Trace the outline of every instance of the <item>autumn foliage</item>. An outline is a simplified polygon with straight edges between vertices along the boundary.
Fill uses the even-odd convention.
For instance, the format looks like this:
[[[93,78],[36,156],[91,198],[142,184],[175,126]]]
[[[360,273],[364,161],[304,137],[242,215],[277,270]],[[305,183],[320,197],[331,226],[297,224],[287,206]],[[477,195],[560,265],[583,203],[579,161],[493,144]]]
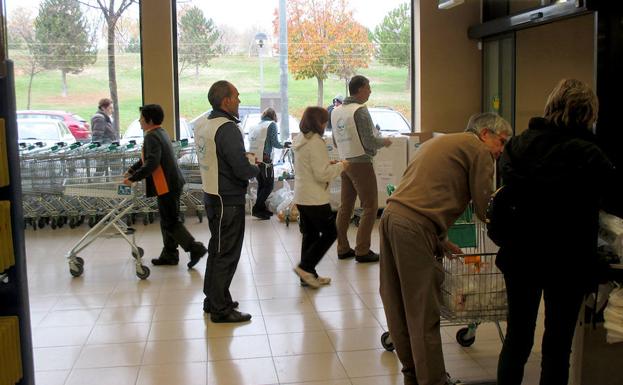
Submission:
[[[373,52],[373,47],[368,36],[368,30],[355,20],[348,4],[348,0],[289,0],[288,5],[288,67],[296,80],[316,78],[318,83],[318,105],[322,105],[324,80],[331,74],[346,80],[356,73],[357,68],[366,68],[371,59]],[[275,32],[278,33],[278,22],[274,22]]]

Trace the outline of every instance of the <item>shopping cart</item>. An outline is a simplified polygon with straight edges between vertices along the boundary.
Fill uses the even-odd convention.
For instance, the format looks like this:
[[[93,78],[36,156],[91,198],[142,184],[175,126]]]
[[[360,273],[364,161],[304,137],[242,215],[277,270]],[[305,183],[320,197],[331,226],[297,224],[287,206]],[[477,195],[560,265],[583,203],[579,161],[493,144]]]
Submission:
[[[481,222],[472,216],[472,211],[469,207],[461,218],[449,230],[449,238],[464,250],[465,254],[451,256],[443,259],[443,265],[445,276],[441,289],[442,301],[440,309],[442,326],[456,326],[467,325],[456,332],[456,340],[461,346],[468,347],[475,343],[477,327],[484,322],[492,322],[496,325],[500,339],[504,341],[504,334],[500,326],[500,321],[505,321],[507,314],[507,301],[504,277],[495,265],[495,260],[497,248],[486,234],[486,226]],[[389,332],[384,332],[381,337],[381,344],[388,351],[395,350]]]
[[[70,274],[75,277],[81,276],[84,271],[84,259],[77,255],[101,236],[110,234],[111,229],[113,234],[118,235],[127,241],[131,248],[131,253],[135,262],[137,278],[146,279],[150,274],[149,268],[141,263],[145,251],[136,245],[134,237],[135,230],[127,225],[123,218],[131,213],[140,192],[141,183],[128,186],[122,183],[123,177],[87,177],[64,179],[64,196],[88,197],[100,200],[107,205],[109,212],[90,229],[74,246],[67,254]],[[114,201],[114,206],[110,203]]]

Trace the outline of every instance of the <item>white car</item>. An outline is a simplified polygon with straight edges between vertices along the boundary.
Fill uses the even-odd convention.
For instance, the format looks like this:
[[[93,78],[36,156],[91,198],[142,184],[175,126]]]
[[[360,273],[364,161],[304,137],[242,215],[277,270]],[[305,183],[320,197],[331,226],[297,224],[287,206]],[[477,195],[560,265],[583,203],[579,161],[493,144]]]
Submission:
[[[372,107],[368,109],[374,124],[380,132],[382,136],[390,136],[411,133],[412,131],[410,123],[399,111],[384,107]]]
[[[27,145],[34,144],[38,142],[42,142],[42,145],[46,147],[52,146],[61,142],[68,144],[75,142],[75,138],[63,121],[41,118],[34,118],[30,119],[17,119],[18,135],[18,142],[23,143]]]
[[[142,144],[143,140],[143,132],[141,128],[138,118],[129,125],[124,134],[121,141],[122,144],[126,144],[133,140],[138,145]],[[186,119],[182,118],[180,120],[180,139],[188,139],[190,142],[194,136],[194,134],[191,128]]]

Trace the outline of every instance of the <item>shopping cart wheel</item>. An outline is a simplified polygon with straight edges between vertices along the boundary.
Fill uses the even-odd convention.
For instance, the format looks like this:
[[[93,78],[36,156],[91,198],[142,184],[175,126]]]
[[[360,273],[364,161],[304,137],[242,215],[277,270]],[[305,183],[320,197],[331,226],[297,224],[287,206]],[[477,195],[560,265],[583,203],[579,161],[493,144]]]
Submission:
[[[42,217],[38,219],[37,224],[38,228],[40,228],[40,229],[44,227],[46,223],[46,219]]]
[[[144,256],[144,249],[140,248],[142,247],[137,247],[138,252],[138,256],[137,257],[136,253],[132,252],[132,256],[136,259],[141,258]]]
[[[83,274],[84,270],[83,264],[79,264],[77,263],[72,266],[70,264],[70,274],[74,277],[79,277]]]
[[[154,221],[154,214],[155,213],[152,212],[148,213],[148,217],[149,223],[153,223]]]
[[[78,256],[74,258],[76,259],[75,260],[76,264],[78,264],[84,266],[84,259]]]
[[[463,328],[459,329],[456,334],[456,340],[461,346],[466,347],[472,346],[474,342],[476,337],[474,336],[470,338],[467,338],[468,332],[469,334],[469,330],[468,326]]]
[[[137,277],[143,280],[148,278],[150,274],[150,271],[148,267],[144,265],[141,265],[142,273],[137,269],[136,273]]]
[[[199,210],[197,210],[196,213],[197,216],[200,224],[201,223],[203,222],[203,215],[201,211]]]
[[[381,336],[381,343],[384,349],[391,352],[395,350],[395,348],[390,336],[389,332],[383,332]]]

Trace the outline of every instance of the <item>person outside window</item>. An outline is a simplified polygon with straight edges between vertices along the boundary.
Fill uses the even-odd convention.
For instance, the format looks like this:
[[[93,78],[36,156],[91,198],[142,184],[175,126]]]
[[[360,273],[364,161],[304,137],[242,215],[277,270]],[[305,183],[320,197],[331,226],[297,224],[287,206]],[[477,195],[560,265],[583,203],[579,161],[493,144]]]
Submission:
[[[98,109],[91,119],[92,141],[102,144],[106,144],[119,141],[119,133],[114,128],[111,117],[113,113],[113,103],[111,99],[107,98],[102,98],[98,104]]]

